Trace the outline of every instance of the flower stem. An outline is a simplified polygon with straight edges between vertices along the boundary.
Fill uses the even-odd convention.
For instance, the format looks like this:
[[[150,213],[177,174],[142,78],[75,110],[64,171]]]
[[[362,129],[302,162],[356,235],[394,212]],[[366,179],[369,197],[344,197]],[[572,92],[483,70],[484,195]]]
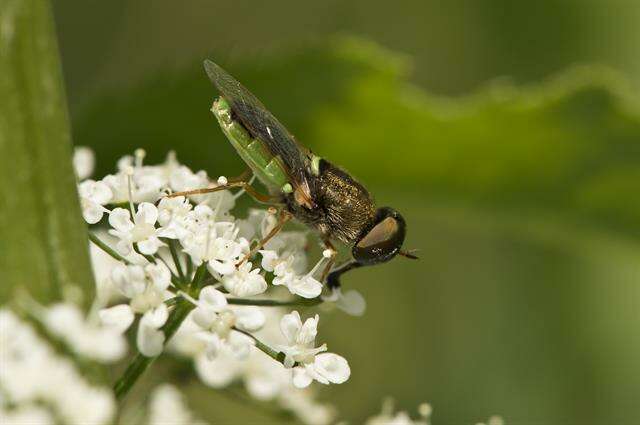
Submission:
[[[172,258],[181,281],[186,282],[187,279],[184,274],[178,253],[176,245],[176,241],[172,239],[168,239],[168,244]]]
[[[255,343],[256,348],[260,349],[262,351],[270,357],[284,365],[285,355],[283,352],[279,352],[268,346],[262,342],[250,333],[234,327],[234,330],[243,334],[253,339]]]
[[[319,297],[311,299],[297,299],[286,301],[267,299],[255,299],[233,298],[227,298],[227,302],[230,304],[240,305],[259,306],[267,307],[288,306],[313,306],[321,304],[324,301]]]
[[[122,376],[114,386],[115,397],[120,400],[125,397],[144,372],[153,362],[158,357],[147,357],[138,353],[131,364],[127,368]],[[171,312],[166,323],[162,329],[165,336],[165,345],[169,341],[194,307],[192,304],[185,300],[181,299],[176,301],[175,307]]]
[[[89,239],[97,246],[113,258],[124,263],[128,265],[132,263],[128,260],[123,257],[110,247],[103,241],[96,236],[93,232],[89,232]]]

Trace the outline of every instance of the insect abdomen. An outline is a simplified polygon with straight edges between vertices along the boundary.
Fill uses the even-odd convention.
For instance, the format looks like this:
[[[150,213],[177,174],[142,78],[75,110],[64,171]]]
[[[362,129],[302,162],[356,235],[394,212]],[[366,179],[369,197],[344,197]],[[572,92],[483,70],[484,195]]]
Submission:
[[[242,125],[238,122],[233,120],[231,108],[224,98],[221,97],[215,101],[211,110],[216,117],[223,131],[229,140],[243,160],[252,170],[258,179],[273,193],[282,193],[283,189],[290,187],[286,172],[279,157],[271,155],[270,153],[261,141],[257,139],[253,139]]]

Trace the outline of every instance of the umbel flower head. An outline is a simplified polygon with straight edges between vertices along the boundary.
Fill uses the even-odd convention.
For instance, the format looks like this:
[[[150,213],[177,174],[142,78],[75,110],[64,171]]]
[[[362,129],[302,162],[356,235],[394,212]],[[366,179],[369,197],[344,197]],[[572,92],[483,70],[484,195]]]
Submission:
[[[121,336],[136,323],[135,340],[139,353],[148,358],[160,356],[168,346],[170,354],[193,358],[198,375],[205,384],[217,388],[241,381],[252,396],[262,400],[273,400],[300,417],[312,407],[319,415],[303,418],[304,422],[325,423],[333,418],[329,410],[316,403],[305,388],[315,381],[324,384],[343,384],[350,377],[350,368],[346,358],[327,351],[326,344],[317,345],[319,314],[303,320],[297,311],[285,311],[284,306],[325,304],[358,315],[364,312],[364,299],[354,292],[343,294],[326,290],[319,276],[332,253],[326,251],[314,262],[308,258],[308,242],[306,232],[284,229],[257,251],[251,249],[275,227],[277,211],[251,209],[247,215],[233,211],[237,199],[243,192],[220,191],[207,195],[167,197],[169,193],[225,185],[228,181],[223,175],[212,182],[204,171],[193,172],[170,154],[165,162],[157,165],[144,164],[145,152],[140,150],[119,160],[115,172],[101,179],[85,180],[91,173],[87,150],[81,150],[76,157],[79,192],[85,221],[92,226],[91,239],[104,253],[93,258],[108,262],[109,266],[94,265],[104,273],[96,279],[100,285],[98,316],[107,330]]]

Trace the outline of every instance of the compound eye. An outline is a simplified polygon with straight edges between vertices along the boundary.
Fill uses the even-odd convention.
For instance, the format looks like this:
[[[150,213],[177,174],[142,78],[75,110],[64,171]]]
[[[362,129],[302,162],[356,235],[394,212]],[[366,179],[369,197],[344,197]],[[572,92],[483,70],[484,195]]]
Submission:
[[[353,256],[359,262],[365,264],[370,264],[383,262],[389,260],[398,253],[404,240],[404,229],[394,217],[387,217],[374,226],[352,249]]]

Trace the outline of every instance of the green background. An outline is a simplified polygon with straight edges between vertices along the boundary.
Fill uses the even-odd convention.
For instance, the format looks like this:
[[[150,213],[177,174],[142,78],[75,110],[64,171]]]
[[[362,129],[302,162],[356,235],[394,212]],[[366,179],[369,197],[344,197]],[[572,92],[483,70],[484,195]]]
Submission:
[[[363,319],[325,313],[320,324],[320,338],[351,361],[352,380],[323,392],[322,398],[337,405],[343,418],[357,424],[378,410],[383,397],[393,396],[401,408],[412,409],[425,400],[435,406],[434,423],[468,425],[498,412],[511,424],[632,424],[640,422],[637,400],[640,393],[640,266],[640,110],[637,103],[640,74],[640,3],[632,1],[405,1],[397,2],[351,1],[299,2],[116,0],[108,2],[53,2],[76,144],[92,146],[98,154],[98,177],[112,170],[117,158],[142,146],[154,162],[174,148],[182,162],[213,174],[235,175],[243,166],[207,111],[215,93],[199,65],[204,58],[214,59],[243,81],[305,144],[351,172],[367,185],[380,203],[400,209],[410,226],[406,247],[420,249],[420,262],[399,259],[383,266],[355,271],[344,280],[347,287],[361,290],[369,303]],[[218,423],[259,423],[268,419],[202,388],[190,387],[192,404],[208,409],[207,418]]]

